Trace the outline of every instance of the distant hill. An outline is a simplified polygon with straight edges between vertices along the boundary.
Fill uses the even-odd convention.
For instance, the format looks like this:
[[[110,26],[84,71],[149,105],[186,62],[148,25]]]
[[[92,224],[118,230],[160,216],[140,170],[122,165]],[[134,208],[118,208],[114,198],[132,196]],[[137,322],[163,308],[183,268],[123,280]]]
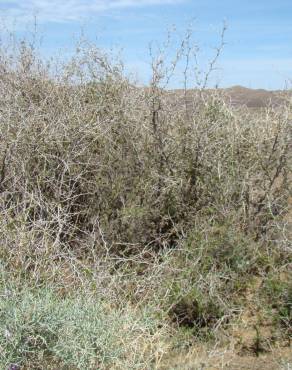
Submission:
[[[275,106],[279,105],[284,100],[284,96],[291,95],[291,91],[287,91],[279,90],[272,91],[261,89],[252,89],[241,86],[235,86],[228,88],[220,88],[216,90],[221,93],[227,102],[233,106],[238,107],[245,106],[251,109],[257,109],[266,107],[270,105]],[[189,106],[191,107],[194,95],[198,90],[190,89],[187,93],[187,101]],[[183,100],[184,92],[181,88],[177,90],[172,90],[170,94],[175,93],[176,96],[180,96]],[[214,92],[214,90],[212,89],[206,91]]]
[[[230,88],[222,89],[230,99],[230,103],[235,106],[240,106],[244,105],[250,108],[260,108],[268,106],[270,104],[274,105],[278,105],[282,100],[281,95],[284,92],[278,91],[270,91],[262,89],[250,89],[245,87],[239,86],[234,86]]]

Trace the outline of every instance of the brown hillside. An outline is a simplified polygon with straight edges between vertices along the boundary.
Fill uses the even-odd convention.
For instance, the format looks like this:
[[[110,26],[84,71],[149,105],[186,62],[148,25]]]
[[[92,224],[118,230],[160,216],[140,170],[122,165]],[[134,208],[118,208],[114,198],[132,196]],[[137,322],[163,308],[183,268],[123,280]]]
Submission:
[[[280,96],[281,92],[277,91],[270,91],[262,89],[251,89],[240,86],[235,86],[233,87],[224,89],[224,91],[230,99],[231,104],[235,106],[245,105],[250,108],[260,108],[268,106],[270,104],[274,105],[278,105],[282,99]]]

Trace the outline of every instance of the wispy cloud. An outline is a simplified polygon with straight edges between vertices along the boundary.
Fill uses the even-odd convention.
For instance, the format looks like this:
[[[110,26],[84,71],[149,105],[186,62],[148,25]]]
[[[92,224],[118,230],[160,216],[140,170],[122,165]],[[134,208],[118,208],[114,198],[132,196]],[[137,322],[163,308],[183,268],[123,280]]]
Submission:
[[[111,10],[156,5],[175,4],[184,2],[187,0],[67,0],[63,2],[59,0],[24,0],[20,1],[12,0],[0,0],[0,11],[3,17],[7,19],[14,19],[17,23],[31,19],[32,15],[36,15],[39,22],[65,22],[76,21],[90,17]]]

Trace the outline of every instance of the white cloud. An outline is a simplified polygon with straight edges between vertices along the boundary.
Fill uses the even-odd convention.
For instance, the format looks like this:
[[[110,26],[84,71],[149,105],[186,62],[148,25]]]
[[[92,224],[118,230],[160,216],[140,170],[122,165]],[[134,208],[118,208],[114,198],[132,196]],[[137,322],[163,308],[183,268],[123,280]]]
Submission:
[[[39,22],[61,22],[76,21],[90,17],[104,12],[110,10],[134,7],[148,6],[152,5],[175,4],[186,0],[64,0],[23,0],[19,1],[15,0],[0,0],[0,10],[2,17],[11,21],[12,19],[19,23],[28,20],[35,14]]]

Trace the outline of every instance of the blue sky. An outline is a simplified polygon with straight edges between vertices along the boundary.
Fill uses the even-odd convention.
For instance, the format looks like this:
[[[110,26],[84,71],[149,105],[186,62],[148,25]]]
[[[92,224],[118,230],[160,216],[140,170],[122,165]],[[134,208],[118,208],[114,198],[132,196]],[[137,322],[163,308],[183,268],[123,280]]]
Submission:
[[[194,39],[202,49],[201,62],[204,67],[218,41],[220,32],[224,19],[228,27],[225,39],[226,45],[218,63],[212,82],[218,82],[221,87],[240,85],[255,88],[278,89],[283,88],[287,80],[292,79],[292,0],[255,0],[251,1],[225,0],[62,0],[0,0],[0,12],[3,23],[21,35],[31,26],[35,14],[39,29],[43,36],[42,51],[47,55],[53,54],[59,50],[69,53],[73,46],[73,40],[80,32],[81,26],[87,36],[101,47],[107,49],[114,47],[123,49],[122,53],[128,70],[137,73],[141,82],[149,81],[149,60],[148,45],[152,41],[162,42],[166,36],[166,30],[174,24],[181,35],[191,21],[193,23]],[[173,83],[176,88],[179,84],[180,76]]]

